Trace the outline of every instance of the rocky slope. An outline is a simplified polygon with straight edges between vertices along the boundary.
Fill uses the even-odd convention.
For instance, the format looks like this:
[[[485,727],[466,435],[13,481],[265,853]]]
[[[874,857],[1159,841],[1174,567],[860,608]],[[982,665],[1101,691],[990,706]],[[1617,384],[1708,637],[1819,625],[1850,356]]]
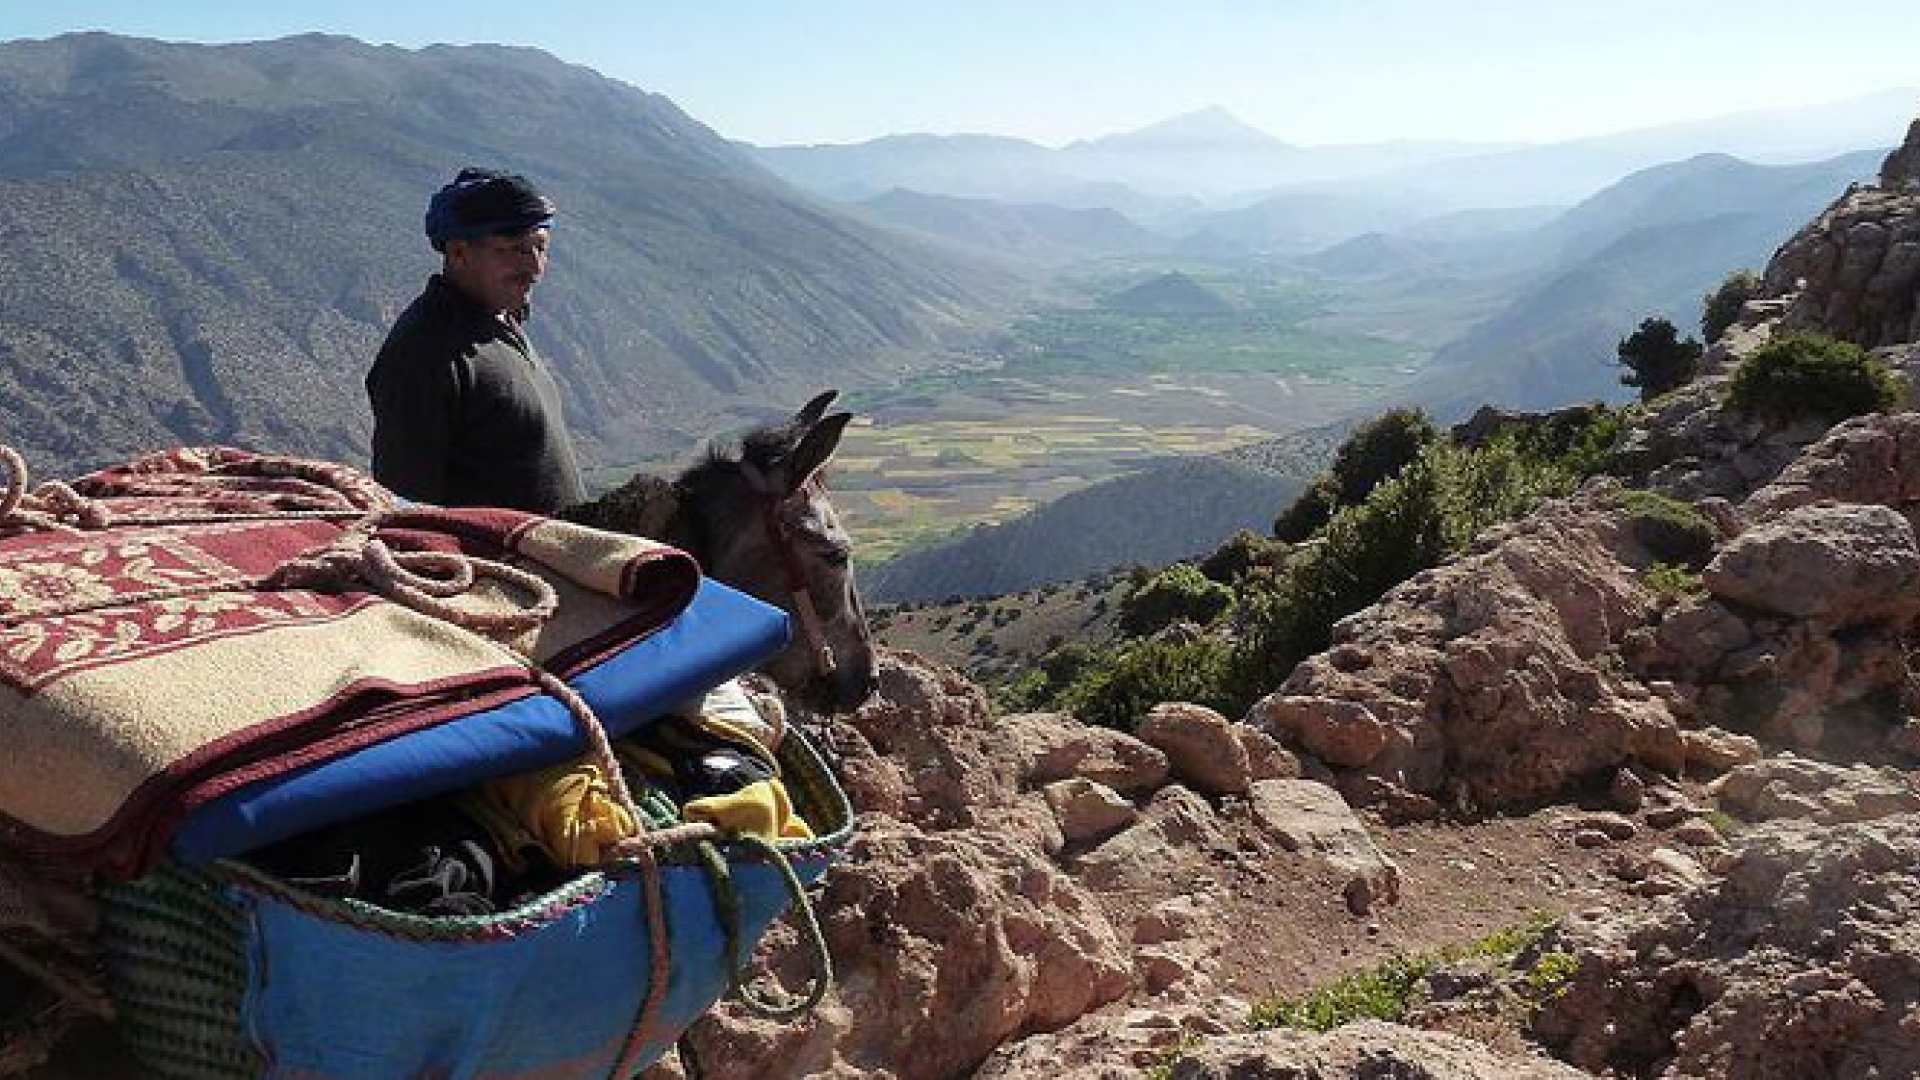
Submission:
[[[1903,370],[1912,367],[1909,175],[1920,148],[1920,126],[1875,188],[1856,189],[1781,252],[1767,278],[1776,285],[1714,349],[1706,377],[1645,413],[1631,443],[1632,480],[1691,504],[1702,526],[1675,538],[1668,505],[1607,479],[1485,537],[1464,557],[1415,577],[1337,627],[1336,640],[1239,721],[1180,703],[1154,708],[1129,736],[1050,714],[994,717],[973,687],[904,653],[884,664],[881,698],[828,732],[867,827],[824,899],[843,982],[818,1017],[787,1030],[724,1013],[698,1029],[708,1074],[916,1077],[1273,1077],[1849,1077],[1913,1075],[1920,1061],[1913,1021],[1920,950],[1907,926],[1920,900],[1920,684],[1905,659],[1920,616],[1920,414],[1901,412],[1824,425],[1770,426],[1729,413],[1719,395],[1731,368],[1784,324],[1852,335]],[[1509,922],[1536,908],[1564,918],[1508,972],[1456,962],[1424,975],[1403,1024],[1358,1023],[1321,1035],[1246,1031],[1248,1000],[1306,988],[1380,959],[1474,936],[1462,913]],[[1679,559],[1703,570],[1679,589],[1648,571]],[[1889,281],[1873,305],[1845,290]]]
[[[1122,734],[1057,714],[995,715],[977,686],[907,653],[883,656],[876,698],[847,718],[794,718],[822,735],[861,814],[861,832],[818,901],[839,984],[810,1019],[780,1027],[723,1007],[693,1034],[706,1077],[868,1077],[895,1080],[1177,1078],[1452,1078],[1695,1077],[1767,1080],[1910,1076],[1920,1067],[1920,947],[1910,926],[1920,905],[1920,683],[1905,659],[1920,616],[1920,414],[1904,411],[1822,426],[1772,427],[1728,413],[1717,391],[1733,365],[1788,320],[1843,333],[1892,325],[1887,317],[1829,326],[1815,312],[1866,310],[1859,302],[1774,290],[1717,346],[1708,376],[1645,415],[1633,442],[1636,479],[1691,504],[1701,527],[1673,532],[1671,507],[1609,479],[1485,537],[1465,557],[1414,577],[1338,626],[1335,640],[1241,719],[1164,702]],[[1537,910],[1560,920],[1508,966],[1457,960],[1424,968],[1399,1023],[1357,1022],[1323,1034],[1249,1031],[1249,1004],[1510,926]],[[1878,188],[1852,192],[1841,204],[1882,210],[1830,237],[1833,267],[1873,267],[1855,280],[1905,280],[1894,242],[1911,220],[1895,192],[1920,149],[1919,127]],[[768,976],[795,988],[805,975],[795,943],[776,934],[759,958]],[[1649,572],[1676,559],[1704,570],[1680,589]],[[1908,365],[1914,343],[1868,338],[1889,360]],[[1780,256],[1818,248],[1805,233]]]

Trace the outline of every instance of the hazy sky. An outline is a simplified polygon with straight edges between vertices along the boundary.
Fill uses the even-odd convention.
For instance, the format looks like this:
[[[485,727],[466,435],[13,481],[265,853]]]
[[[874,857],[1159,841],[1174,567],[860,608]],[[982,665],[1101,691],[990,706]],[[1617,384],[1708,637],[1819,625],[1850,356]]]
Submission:
[[[1815,103],[1920,83],[1920,0],[1220,0],[464,0],[0,0],[0,38],[44,37],[84,28],[186,41],[237,41],[319,30],[412,47],[436,42],[529,44],[666,96],[725,135],[761,143],[856,141],[898,131],[992,132],[1051,144],[1129,129],[1216,103],[1289,142],[1312,144],[1404,137],[1547,140],[1767,106]]]

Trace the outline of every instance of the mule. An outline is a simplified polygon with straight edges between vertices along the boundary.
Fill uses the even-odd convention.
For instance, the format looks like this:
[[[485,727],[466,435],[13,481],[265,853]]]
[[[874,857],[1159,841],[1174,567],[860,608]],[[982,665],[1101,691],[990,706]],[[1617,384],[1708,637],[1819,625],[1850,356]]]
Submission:
[[[709,577],[787,610],[794,624],[793,642],[761,670],[802,705],[820,712],[849,712],[868,698],[875,685],[873,644],[851,567],[850,540],[827,497],[822,473],[852,416],[847,412],[825,415],[837,392],[828,391],[813,399],[788,421],[748,431],[735,449],[717,447],[673,481],[641,473],[598,499],[561,511],[561,517],[590,526],[648,537],[680,548],[693,556]]]

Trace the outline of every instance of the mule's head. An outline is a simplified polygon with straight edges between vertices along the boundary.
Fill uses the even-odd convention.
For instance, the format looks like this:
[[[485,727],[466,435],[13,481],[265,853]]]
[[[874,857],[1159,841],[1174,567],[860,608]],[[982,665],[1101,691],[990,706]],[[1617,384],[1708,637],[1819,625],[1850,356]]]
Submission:
[[[872,693],[875,680],[872,642],[852,572],[850,540],[826,495],[823,472],[852,414],[823,415],[835,393],[820,394],[788,422],[755,430],[742,438],[738,455],[715,452],[675,481],[682,513],[691,517],[707,575],[787,610],[794,624],[793,641],[764,671],[807,706],[829,712],[852,711]]]

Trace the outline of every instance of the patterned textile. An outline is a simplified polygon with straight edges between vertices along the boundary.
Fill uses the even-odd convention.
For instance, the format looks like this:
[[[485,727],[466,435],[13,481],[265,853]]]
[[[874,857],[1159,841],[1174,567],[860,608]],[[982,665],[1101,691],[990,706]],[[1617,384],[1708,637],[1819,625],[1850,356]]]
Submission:
[[[109,528],[71,533],[31,532],[0,539],[0,842],[32,856],[134,877],[154,865],[176,824],[192,809],[239,786],[539,692],[527,666],[504,645],[393,601],[357,581],[303,588],[262,586],[285,563],[336,545],[367,512],[375,515],[373,535],[396,552],[442,552],[506,562],[548,581],[561,599],[556,617],[508,644],[562,678],[667,623],[690,601],[699,570],[686,554],[649,541],[506,510],[394,510],[385,490],[346,467],[212,449],[172,451],[83,477],[73,488],[106,507]],[[484,577],[447,602],[470,614],[512,612],[527,601],[506,584]]]

